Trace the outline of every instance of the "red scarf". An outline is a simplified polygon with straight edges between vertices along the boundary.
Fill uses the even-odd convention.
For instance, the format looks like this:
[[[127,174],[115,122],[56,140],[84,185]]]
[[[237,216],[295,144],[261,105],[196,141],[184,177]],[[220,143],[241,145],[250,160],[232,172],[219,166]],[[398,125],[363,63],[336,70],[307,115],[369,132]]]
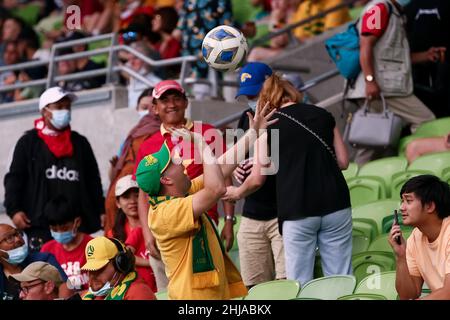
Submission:
[[[46,127],[43,117],[39,119],[35,120],[34,124],[37,131],[38,135],[46,144],[53,155],[58,158],[67,157],[71,157],[73,154],[73,147],[71,139],[71,130],[69,126],[62,131],[54,131]]]

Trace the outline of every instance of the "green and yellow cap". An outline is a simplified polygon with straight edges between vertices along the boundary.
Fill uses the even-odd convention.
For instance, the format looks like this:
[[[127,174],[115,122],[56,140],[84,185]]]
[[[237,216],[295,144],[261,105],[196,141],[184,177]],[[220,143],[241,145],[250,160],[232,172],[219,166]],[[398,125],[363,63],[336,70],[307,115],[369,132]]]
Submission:
[[[136,173],[136,181],[141,189],[149,195],[154,196],[158,195],[160,188],[160,179],[162,174],[167,168],[171,160],[170,151],[165,141],[161,148],[158,152],[148,155],[141,160],[137,168]]]

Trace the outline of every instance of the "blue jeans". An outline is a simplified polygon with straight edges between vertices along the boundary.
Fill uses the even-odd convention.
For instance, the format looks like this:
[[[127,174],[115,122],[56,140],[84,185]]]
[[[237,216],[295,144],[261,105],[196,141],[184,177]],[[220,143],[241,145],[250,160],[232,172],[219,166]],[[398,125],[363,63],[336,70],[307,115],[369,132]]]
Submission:
[[[352,266],[351,262],[352,250],[352,223],[351,208],[347,208],[342,210],[331,213],[321,217],[310,217],[297,220],[283,222],[283,238],[285,253],[286,274],[288,279],[294,279],[300,282],[301,286],[305,285],[309,281],[313,279],[314,264],[315,260],[316,248],[318,245],[322,263],[322,269],[325,276],[332,275],[341,275],[352,274]]]

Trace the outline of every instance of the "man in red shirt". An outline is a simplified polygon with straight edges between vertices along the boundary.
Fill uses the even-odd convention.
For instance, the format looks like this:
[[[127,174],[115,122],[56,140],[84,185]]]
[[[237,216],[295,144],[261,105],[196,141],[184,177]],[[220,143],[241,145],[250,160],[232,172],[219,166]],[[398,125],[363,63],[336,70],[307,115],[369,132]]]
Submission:
[[[56,259],[67,275],[69,280],[72,285],[74,290],[88,289],[88,277],[87,272],[81,270],[81,266],[86,263],[84,252],[86,245],[92,238],[90,235],[77,231],[81,223],[81,218],[71,206],[68,201],[64,196],[61,195],[48,202],[44,209],[44,213],[49,223],[51,235],[54,239],[44,244],[40,252],[48,252],[54,255]]]
[[[160,150],[164,142],[166,142],[171,152],[174,148],[178,152],[186,169],[187,174],[190,179],[193,179],[204,173],[202,163],[196,162],[195,159],[199,159],[195,152],[194,144],[190,142],[186,142],[178,143],[178,139],[173,139],[168,129],[184,127],[192,131],[200,133],[214,152],[217,157],[225,152],[226,147],[219,131],[209,124],[201,123],[194,123],[185,117],[185,111],[188,105],[188,100],[182,87],[175,80],[165,80],[157,84],[153,91],[153,110],[161,119],[161,129],[145,141],[141,145],[136,158],[135,167],[135,173],[138,164],[144,157]],[[158,290],[164,289],[167,284],[159,252],[155,240],[148,227],[148,213],[149,207],[147,194],[140,189],[138,204],[138,210],[143,228],[143,232],[150,255],[151,266],[155,274]],[[224,202],[225,222],[221,235],[222,239],[225,239],[226,243],[225,247],[227,251],[231,249],[234,239],[233,229],[234,213],[234,205],[229,202]],[[208,215],[218,224],[218,218],[217,205],[208,211]],[[227,186],[232,185],[231,177],[225,181]]]
[[[360,62],[362,71],[356,79],[355,83],[350,88],[346,98],[353,99],[359,106],[363,105],[365,100],[374,100],[369,107],[378,112],[382,111],[381,95],[385,98],[386,106],[406,123],[411,125],[412,133],[421,123],[435,119],[434,115],[413,93],[413,86],[411,64],[436,61],[436,57],[440,56],[440,48],[430,48],[427,52],[411,54],[405,28],[405,23],[403,15],[403,8],[408,4],[409,0],[371,0],[363,11],[358,27],[360,32]],[[380,156],[385,152],[384,148],[377,150],[373,148],[359,148],[356,153],[355,162],[361,165]]]

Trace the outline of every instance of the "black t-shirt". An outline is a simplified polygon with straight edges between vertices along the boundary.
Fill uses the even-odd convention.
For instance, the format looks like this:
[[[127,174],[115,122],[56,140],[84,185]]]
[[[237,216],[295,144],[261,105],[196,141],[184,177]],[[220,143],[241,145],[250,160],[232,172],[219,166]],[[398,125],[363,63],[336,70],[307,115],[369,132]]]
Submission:
[[[296,220],[306,217],[321,216],[350,207],[350,200],[348,188],[342,173],[333,157],[323,144],[314,136],[299,125],[291,120],[279,114],[274,115],[280,120],[269,128],[272,130],[279,129],[279,168],[276,179],[277,202],[279,223],[281,232],[282,222],[286,220]],[[311,105],[299,103],[281,109],[280,111],[289,115],[303,123],[324,140],[334,151],[333,144],[335,122],[333,117],[327,110]],[[276,142],[271,139],[272,135],[268,135],[271,144]]]
[[[450,2],[447,0],[417,0],[412,2],[406,8],[407,23],[406,27],[408,36],[408,40],[411,48],[411,52],[422,52],[426,51],[432,47],[443,47],[447,48],[445,55],[445,63],[422,63],[413,65],[412,70],[416,89],[422,86],[432,89],[431,93],[436,93],[440,92],[446,94],[449,85],[450,67],[449,61],[450,37]]]
[[[258,220],[267,221],[276,218],[277,216],[276,194],[275,177],[274,175],[268,175],[263,186],[255,192],[246,197],[245,199],[242,216],[253,219]],[[238,123],[238,128],[245,130],[249,129],[249,124],[248,117],[246,112],[251,112],[253,113],[251,109],[247,109],[249,110],[244,111]]]

